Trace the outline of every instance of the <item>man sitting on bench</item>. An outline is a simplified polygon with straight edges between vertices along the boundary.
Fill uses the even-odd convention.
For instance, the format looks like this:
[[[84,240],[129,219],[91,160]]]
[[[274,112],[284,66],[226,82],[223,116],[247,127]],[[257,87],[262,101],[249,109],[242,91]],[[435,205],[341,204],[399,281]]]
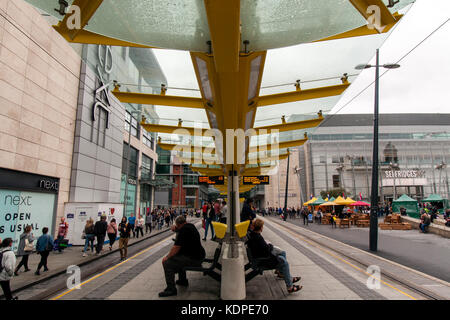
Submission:
[[[167,256],[163,258],[162,262],[164,270],[167,287],[165,290],[159,293],[159,297],[165,297],[177,295],[177,290],[175,284],[183,286],[188,286],[188,281],[186,277],[186,273],[182,268],[189,266],[201,266],[206,254],[204,249],[201,244],[200,235],[196,227],[192,223],[187,223],[184,215],[179,215],[175,221],[175,227],[173,231],[178,232],[174,244]],[[175,274],[179,273],[179,280],[175,282]]]
[[[261,234],[263,229],[264,221],[260,219],[254,219],[252,226],[253,229],[249,235],[249,239],[247,243],[251,253],[254,258],[268,258],[265,267],[270,268],[277,269],[278,278],[284,278],[288,292],[291,293],[296,292],[302,289],[302,286],[297,285],[293,285],[293,283],[297,282],[302,278],[298,277],[291,278],[290,274],[289,265],[286,258],[286,253],[278,248],[273,246],[272,244],[267,244]]]

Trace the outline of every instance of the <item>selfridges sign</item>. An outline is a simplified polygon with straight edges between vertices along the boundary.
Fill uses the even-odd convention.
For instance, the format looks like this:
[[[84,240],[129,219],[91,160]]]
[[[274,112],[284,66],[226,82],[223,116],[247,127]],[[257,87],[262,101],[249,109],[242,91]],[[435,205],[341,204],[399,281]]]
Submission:
[[[390,170],[388,171],[384,171],[385,175],[385,178],[389,179],[396,178],[422,178],[426,175],[424,170],[400,170],[396,171],[394,170]]]
[[[98,57],[97,72],[99,80],[99,87],[95,91],[95,102],[92,111],[92,121],[95,122],[96,120],[97,109],[100,108],[106,111],[106,129],[109,128],[110,101],[109,98],[109,76],[113,69],[113,55],[112,51],[111,46],[98,45]]]

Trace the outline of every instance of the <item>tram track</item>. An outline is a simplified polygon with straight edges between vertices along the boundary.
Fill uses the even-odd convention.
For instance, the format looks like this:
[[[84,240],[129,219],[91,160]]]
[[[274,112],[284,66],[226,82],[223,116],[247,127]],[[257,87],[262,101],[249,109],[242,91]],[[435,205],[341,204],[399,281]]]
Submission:
[[[301,238],[309,240],[308,243],[318,248],[322,247],[328,250],[321,250],[329,255],[331,254],[327,251],[330,250],[363,267],[367,268],[372,264],[357,258],[348,254],[342,250],[337,249],[324,242],[325,238],[330,239],[330,238],[310,230],[306,230],[302,233],[297,230],[290,224],[284,224],[271,218],[264,218],[270,221],[270,222],[287,229],[299,236]],[[434,292],[427,290],[412,282],[391,273],[382,268],[381,272],[381,276],[395,283],[399,284],[405,288],[429,300],[449,300],[441,296]],[[313,233],[322,240],[314,238],[305,234],[306,233]],[[351,247],[369,254],[371,254],[362,250],[351,246]],[[388,260],[381,258],[372,254],[374,257],[388,261]],[[409,268],[407,268],[410,270],[418,272]],[[339,241],[332,239],[337,242]],[[346,244],[345,244],[343,245],[350,246]]]

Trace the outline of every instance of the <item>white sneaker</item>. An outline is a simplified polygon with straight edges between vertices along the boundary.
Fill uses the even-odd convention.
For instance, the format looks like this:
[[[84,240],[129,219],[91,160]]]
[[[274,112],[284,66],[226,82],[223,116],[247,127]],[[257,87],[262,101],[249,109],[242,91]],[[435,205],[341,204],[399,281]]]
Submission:
[[[86,253],[82,253],[84,254],[81,256],[86,257]]]

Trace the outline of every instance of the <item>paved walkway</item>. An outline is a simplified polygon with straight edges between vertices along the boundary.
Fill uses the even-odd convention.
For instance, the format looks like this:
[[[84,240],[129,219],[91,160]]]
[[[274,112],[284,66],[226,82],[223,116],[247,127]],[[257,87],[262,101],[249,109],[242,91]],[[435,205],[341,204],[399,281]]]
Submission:
[[[95,252],[88,251],[86,257],[82,257],[84,247],[80,246],[68,247],[61,254],[56,251],[51,252],[48,258],[48,265],[49,271],[45,272],[44,273],[42,268],[39,276],[34,274],[40,261],[40,255],[33,253],[29,258],[28,264],[30,271],[25,273],[23,266],[19,272],[19,276],[14,276],[11,282],[11,289],[15,290],[42,281],[57,274],[65,273],[69,265],[78,265],[98,259],[100,259],[104,256],[118,251],[118,241],[116,241],[111,251],[109,249],[109,244],[104,245],[103,250],[99,256],[95,255]],[[130,239],[129,245],[168,230],[168,227],[164,227],[160,230],[154,230],[150,233],[144,234],[144,237]],[[21,257],[17,257],[17,266],[22,258]]]
[[[415,229],[409,230],[384,230],[378,229],[378,250],[375,255],[388,259],[430,275],[449,282],[450,278],[450,240],[431,233],[424,234]],[[369,228],[364,228],[353,226],[349,228],[332,228],[331,225],[323,225],[316,223],[304,225],[303,220],[299,218],[293,219],[288,218],[286,222],[291,223],[307,230],[313,231],[365,251],[369,251]],[[268,219],[276,219],[277,222],[282,220],[273,216]],[[383,221],[382,217],[379,222]]]
[[[293,225],[265,218],[266,222],[263,235],[266,240],[284,249],[287,254],[292,276],[301,276],[303,288],[299,293],[288,294],[283,280],[278,280],[272,271],[267,271],[262,275],[256,277],[247,283],[246,288],[247,299],[264,300],[349,300],[409,300],[430,298],[382,275],[379,289],[370,289],[367,285],[368,279],[373,280],[365,265],[377,265],[383,270],[390,270],[394,275],[403,274],[403,280],[422,286],[446,299],[450,299],[450,284],[378,257],[371,254]],[[155,300],[160,299],[157,294],[166,287],[161,260],[166,255],[173,243],[173,233],[126,261],[116,265],[108,271],[97,277],[84,282],[80,290],[66,291],[56,297],[58,299],[68,299]],[[220,298],[220,283],[198,272],[188,272],[189,288],[178,287],[178,295],[174,297],[162,298],[166,300],[178,299],[187,300],[216,300]],[[204,244],[208,257],[212,256],[218,244],[208,239]],[[351,258],[352,256],[363,262],[363,265]],[[200,221],[195,223],[200,229]],[[200,232],[203,237],[203,229]]]

